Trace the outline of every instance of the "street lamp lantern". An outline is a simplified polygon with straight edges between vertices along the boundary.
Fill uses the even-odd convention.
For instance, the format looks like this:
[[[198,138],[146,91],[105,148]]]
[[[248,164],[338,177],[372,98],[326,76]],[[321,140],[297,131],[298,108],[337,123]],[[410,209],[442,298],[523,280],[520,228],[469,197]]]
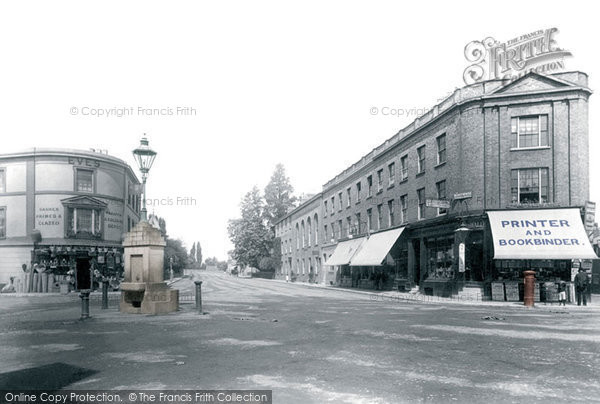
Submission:
[[[141,212],[141,221],[147,221],[146,198],[146,180],[148,176],[148,173],[153,163],[157,153],[149,147],[149,143],[144,133],[144,137],[141,139],[139,147],[132,152],[137,163],[139,169],[142,174],[142,178],[143,206]]]

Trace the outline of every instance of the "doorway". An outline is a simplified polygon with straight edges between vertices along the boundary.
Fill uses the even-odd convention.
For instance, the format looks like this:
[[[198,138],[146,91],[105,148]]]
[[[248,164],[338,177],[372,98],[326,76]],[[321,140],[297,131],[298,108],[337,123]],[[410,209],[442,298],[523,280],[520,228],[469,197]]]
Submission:
[[[420,239],[414,239],[412,241],[414,253],[414,264],[413,277],[412,281],[414,285],[419,285],[421,277],[421,255],[420,246],[421,242]]]
[[[90,263],[90,258],[77,258],[76,263],[76,290],[92,290],[91,278]]]

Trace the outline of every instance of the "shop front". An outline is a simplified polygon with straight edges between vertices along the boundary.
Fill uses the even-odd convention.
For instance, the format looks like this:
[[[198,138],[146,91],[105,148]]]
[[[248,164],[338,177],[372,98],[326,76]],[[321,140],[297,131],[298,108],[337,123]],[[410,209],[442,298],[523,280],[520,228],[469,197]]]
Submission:
[[[523,301],[523,271],[528,270],[535,271],[534,301],[551,302],[558,302],[558,288],[562,282],[566,288],[568,301],[573,301],[574,297],[573,279],[582,264],[597,258],[592,248],[582,223],[581,213],[578,208],[558,209],[487,211],[493,240],[493,257],[491,291],[492,300],[503,301]]]
[[[359,272],[354,270],[350,267],[350,263],[355,254],[359,251],[366,240],[365,236],[360,238],[350,239],[340,242],[325,263],[326,266],[335,268],[334,271],[335,285],[345,287],[356,287],[359,277]]]
[[[350,264],[351,271],[356,274],[356,280],[352,286],[364,289],[389,290],[393,289],[395,284],[397,289],[400,284],[403,288],[407,278],[407,264],[406,243],[401,241],[401,237],[405,228],[403,227],[372,234],[367,238],[360,249],[352,258]]]

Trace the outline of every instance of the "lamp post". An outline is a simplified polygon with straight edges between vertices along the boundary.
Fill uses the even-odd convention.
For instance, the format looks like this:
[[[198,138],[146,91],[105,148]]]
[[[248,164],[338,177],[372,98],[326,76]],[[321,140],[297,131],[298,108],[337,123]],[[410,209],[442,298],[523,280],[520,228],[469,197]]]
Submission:
[[[150,168],[151,168],[157,153],[150,148],[145,133],[140,142],[140,145],[135,149],[132,152],[138,165],[139,170],[142,174],[142,189],[143,195],[141,215],[140,221],[147,221],[146,198],[146,182]]]

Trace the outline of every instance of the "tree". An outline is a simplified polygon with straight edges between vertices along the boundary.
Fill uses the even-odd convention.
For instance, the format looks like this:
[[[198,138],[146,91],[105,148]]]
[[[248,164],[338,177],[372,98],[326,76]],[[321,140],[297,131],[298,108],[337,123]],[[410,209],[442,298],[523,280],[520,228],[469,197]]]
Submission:
[[[269,257],[272,244],[272,233],[267,226],[264,203],[257,187],[254,187],[251,191],[246,194],[242,200],[241,205],[241,218],[230,220],[228,226],[228,230],[229,236],[234,246],[232,256],[239,264],[252,266],[258,269],[261,257]]]
[[[196,259],[196,243],[193,243],[192,247],[190,250],[190,263],[194,264],[197,262]]]
[[[188,255],[187,250],[183,244],[182,240],[176,239],[166,238],[166,246],[164,252],[164,266],[165,278],[168,278],[170,268],[171,260],[172,259],[173,270],[175,275],[182,275],[185,268],[188,264]]]
[[[200,242],[197,242],[196,245],[196,261],[200,266],[202,263],[202,249],[200,245]]]
[[[265,188],[264,192],[265,204],[265,216],[269,226],[273,226],[277,221],[285,216],[294,206],[295,198],[293,195],[293,188],[285,172],[285,167],[281,164],[277,164],[275,170],[272,175],[270,181]]]

